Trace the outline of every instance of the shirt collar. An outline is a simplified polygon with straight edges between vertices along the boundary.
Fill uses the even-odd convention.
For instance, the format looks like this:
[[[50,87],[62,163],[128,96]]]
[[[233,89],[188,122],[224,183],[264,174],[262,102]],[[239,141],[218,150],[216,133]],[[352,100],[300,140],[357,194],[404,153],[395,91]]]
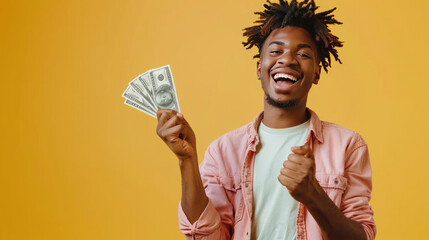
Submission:
[[[264,114],[262,110],[256,117],[251,124],[250,123],[247,129],[247,133],[249,136],[248,141],[248,145],[251,149],[251,150],[255,151],[256,147],[259,143],[258,128],[263,118]],[[323,143],[324,139],[323,138],[322,123],[315,112],[314,113],[311,109],[307,108],[310,114],[310,122],[309,131],[307,137],[307,142],[309,141],[312,135],[321,143]]]

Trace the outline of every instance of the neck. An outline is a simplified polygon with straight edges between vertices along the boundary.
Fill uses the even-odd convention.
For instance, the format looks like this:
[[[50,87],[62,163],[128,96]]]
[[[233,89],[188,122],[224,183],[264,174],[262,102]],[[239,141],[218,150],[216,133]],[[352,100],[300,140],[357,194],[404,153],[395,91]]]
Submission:
[[[281,109],[268,104],[265,100],[264,105],[264,116],[262,121],[267,127],[274,128],[287,128],[291,127],[296,126],[305,122],[310,118],[310,114],[306,109],[306,104],[296,106],[289,109]]]

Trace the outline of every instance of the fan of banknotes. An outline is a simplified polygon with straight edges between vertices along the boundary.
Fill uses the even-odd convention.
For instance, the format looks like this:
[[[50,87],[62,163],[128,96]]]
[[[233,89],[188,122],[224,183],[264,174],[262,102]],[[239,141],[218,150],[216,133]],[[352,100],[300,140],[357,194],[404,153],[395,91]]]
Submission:
[[[156,69],[152,69],[140,75],[130,82],[128,87],[125,91],[122,96],[126,99],[124,103],[127,105],[137,109],[155,118],[157,110],[161,108],[164,109],[172,109],[178,112],[180,112],[179,104],[171,70],[169,65],[167,65]]]

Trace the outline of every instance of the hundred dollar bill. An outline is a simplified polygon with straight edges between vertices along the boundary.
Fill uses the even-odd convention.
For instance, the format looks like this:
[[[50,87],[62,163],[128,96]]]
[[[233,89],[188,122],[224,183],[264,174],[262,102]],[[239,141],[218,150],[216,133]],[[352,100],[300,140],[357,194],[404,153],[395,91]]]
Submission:
[[[154,102],[153,97],[153,90],[148,82],[150,83],[149,74],[149,72],[147,72],[142,74],[129,83],[129,85],[133,87],[146,101],[148,103],[152,106],[153,109],[157,110],[158,108]]]
[[[152,86],[153,92],[153,98],[155,105],[159,108],[168,109],[172,109],[180,113],[180,109],[172,75],[171,70],[169,65],[167,65],[162,67],[149,71],[150,78]]]
[[[124,103],[127,105],[137,109],[155,118],[157,118],[155,113],[144,108],[137,103],[131,100],[127,99],[126,99]]]
[[[154,90],[152,86],[149,73],[151,70],[148,71],[142,74],[138,77],[139,82],[143,85],[145,89],[149,94],[153,101],[154,94]]]
[[[146,98],[145,98],[136,91],[133,87],[129,86],[123,94],[122,96],[127,99],[132,100],[133,102],[138,104],[142,108],[149,112],[154,113],[152,114],[156,113],[157,110],[147,102]]]

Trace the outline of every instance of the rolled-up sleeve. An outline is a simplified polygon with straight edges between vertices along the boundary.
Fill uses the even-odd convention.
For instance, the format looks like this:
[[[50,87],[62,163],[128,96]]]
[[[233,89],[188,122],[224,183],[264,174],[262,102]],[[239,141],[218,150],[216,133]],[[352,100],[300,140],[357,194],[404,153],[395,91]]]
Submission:
[[[213,205],[209,199],[209,202],[197,221],[192,224],[190,223],[182,208],[180,203],[179,206],[179,213],[178,211],[179,219],[179,225],[180,229],[185,235],[187,239],[194,239],[191,237],[195,236],[195,239],[220,239],[220,230],[219,232],[220,219],[219,215]]]
[[[372,184],[372,174],[367,145],[361,137],[356,134],[354,143],[350,148],[348,154],[346,157],[346,163],[344,175],[347,178],[348,186],[343,196],[343,200],[340,209],[346,217],[347,217],[362,224],[363,228],[366,233],[368,240],[374,239],[376,234],[376,229],[375,222],[373,218],[373,211],[369,203],[371,198]]]

